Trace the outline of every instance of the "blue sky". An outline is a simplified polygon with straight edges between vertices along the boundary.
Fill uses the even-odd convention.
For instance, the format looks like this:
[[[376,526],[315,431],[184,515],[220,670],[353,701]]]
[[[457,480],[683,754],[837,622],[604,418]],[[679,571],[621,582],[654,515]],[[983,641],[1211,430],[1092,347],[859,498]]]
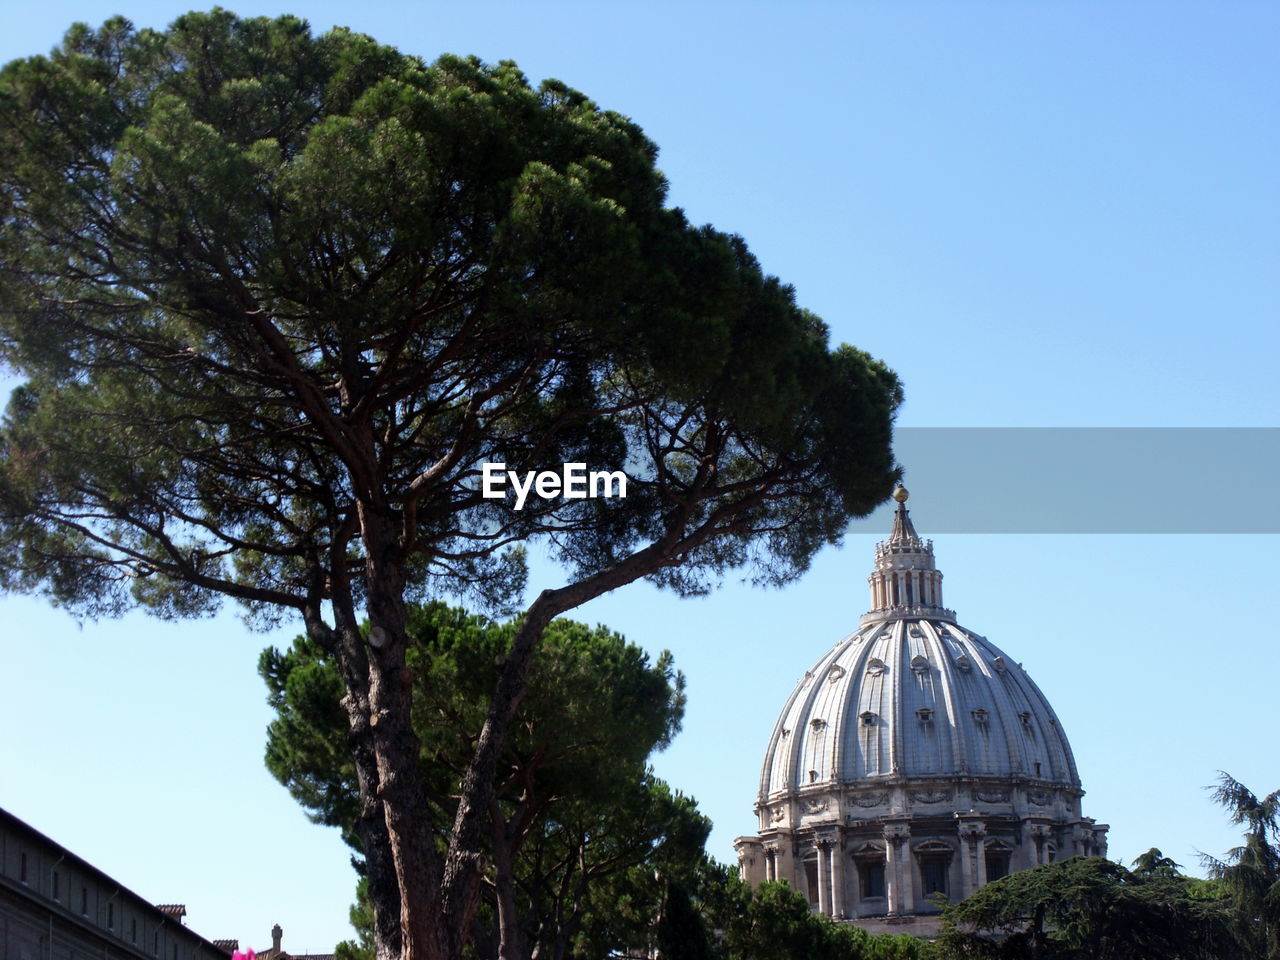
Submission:
[[[767,270],[795,286],[799,302],[827,320],[834,340],[851,342],[890,363],[906,384],[903,426],[1278,427],[1277,318],[1280,248],[1280,65],[1273,54],[1280,8],[1265,3],[737,3],[345,4],[299,1],[290,5],[228,4],[242,15],[299,13],[319,31],[341,23],[429,59],[444,51],[516,60],[533,81],[553,75],[639,122],[659,145],[673,200],[694,220],[743,234]],[[140,617],[83,626],[30,598],[0,598],[0,803],[155,902],[186,901],[195,930],[261,947],[278,921],[288,950],[326,950],[344,935],[354,879],[337,836],[309,822],[260,764],[267,713],[254,663],[269,638],[247,633],[230,612],[215,621],[169,624]],[[1157,535],[939,535],[935,541],[948,607],[1024,665],[1053,703],[1071,740],[1087,793],[1084,812],[1112,825],[1112,855],[1128,861],[1152,845],[1193,869],[1197,850],[1221,854],[1236,838],[1202,788],[1223,768],[1262,792],[1280,787],[1275,708],[1280,659],[1273,623],[1279,562],[1275,535]],[[728,585],[708,599],[681,602],[638,584],[589,605],[579,618],[607,623],[655,652],[669,647],[689,678],[686,728],[657,769],[715,819],[712,853],[729,860],[733,836],[756,830],[751,810],[766,738],[792,685],[864,613],[873,542],[889,529],[884,516],[857,526],[842,550],[826,550],[801,582],[779,593]],[[7,9],[0,61],[49,50],[71,22],[124,13],[140,25],[161,26],[189,7],[183,3],[53,0]],[[1275,496],[1275,477],[1241,483],[1226,475],[1203,495],[1234,515]],[[906,465],[914,518],[923,535],[943,524]],[[1157,477],[1115,477],[1115,498],[1139,500]],[[1011,499],[1049,494],[1015,487]]]

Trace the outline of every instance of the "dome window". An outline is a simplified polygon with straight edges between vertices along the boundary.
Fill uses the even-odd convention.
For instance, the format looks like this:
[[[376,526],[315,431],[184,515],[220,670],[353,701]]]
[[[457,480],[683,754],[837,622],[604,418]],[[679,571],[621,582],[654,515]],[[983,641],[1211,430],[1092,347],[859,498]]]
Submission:
[[[860,899],[865,900],[877,899],[882,901],[886,894],[886,857],[883,849],[871,843],[865,843],[854,852],[854,860],[857,865]]]
[[[1003,878],[1009,874],[1013,847],[998,838],[987,842],[984,852],[985,857],[986,877],[988,882]]]
[[[922,893],[927,896],[937,893],[945,895],[949,893],[950,868],[953,851],[946,843],[930,840],[918,845],[915,850],[918,861]]]
[[[1008,670],[1008,666],[1003,657],[997,656],[994,661],[994,666],[998,673],[1006,673]]]
[[[976,722],[980,724],[986,724],[989,719],[989,712],[984,708],[979,707],[971,711],[971,715]]]
[[[1030,730],[1032,726],[1031,722],[1032,718],[1031,712],[1025,710],[1017,714],[1023,726]]]
[[[963,672],[967,673],[972,670],[972,664],[968,657],[962,654],[956,659],[955,664],[957,668]]]
[[[930,668],[928,659],[921,655],[916,655],[911,662],[911,670],[919,675],[927,674]]]
[[[885,878],[885,863],[865,860],[859,863],[861,898],[865,900],[884,898],[886,889]]]
[[[818,776],[818,772],[815,770],[809,770],[809,782],[813,783],[817,782]]]
[[[843,667],[837,664],[831,667],[828,673],[828,682],[836,682],[844,675],[845,671]]]
[[[880,676],[887,670],[887,666],[884,661],[878,658],[873,658],[868,662],[866,670],[867,675],[872,676]]]
[[[867,711],[860,714],[861,725],[869,727],[875,725],[877,716],[874,712]]]
[[[811,728],[815,731],[821,731],[827,726],[825,719],[819,718],[813,718],[810,722]]]
[[[912,638],[922,638],[922,630],[918,624],[911,627],[909,633]]]
[[[921,707],[916,710],[916,715],[921,722],[927,723],[932,721],[934,716],[934,711],[932,708],[925,706],[926,707]]]

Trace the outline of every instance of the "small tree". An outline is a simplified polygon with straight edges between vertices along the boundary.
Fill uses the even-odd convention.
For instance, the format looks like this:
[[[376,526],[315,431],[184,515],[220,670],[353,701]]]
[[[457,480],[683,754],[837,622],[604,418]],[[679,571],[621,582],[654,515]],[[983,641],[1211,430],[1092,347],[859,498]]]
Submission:
[[[1237,934],[1254,956],[1274,960],[1280,957],[1280,789],[1261,799],[1225,772],[1220,772],[1218,783],[1212,787],[1214,801],[1227,810],[1232,823],[1246,826],[1244,843],[1228,852],[1222,861],[1209,855],[1203,858],[1211,876],[1219,881],[1231,897],[1235,910]]]
[[[931,960],[935,955],[933,944],[909,935],[870,934],[860,928],[814,913],[806,898],[783,882],[764,882],[753,890],[737,877],[737,871],[714,864],[702,873],[700,886],[701,902],[706,924],[712,931],[717,956],[726,960],[900,960]]]
[[[691,801],[674,793],[649,773],[646,760],[678,731],[684,708],[683,676],[673,670],[669,653],[650,665],[646,653],[604,628],[557,619],[549,625],[529,668],[528,688],[500,761],[501,774],[490,810],[485,852],[490,862],[474,940],[482,955],[557,957],[604,958],[611,949],[642,942],[663,898],[653,872],[688,883],[700,863],[709,825]],[[466,770],[496,672],[494,664],[505,657],[517,628],[437,603],[409,609],[407,662],[413,675],[413,716],[434,823],[445,824],[454,818],[458,784]],[[346,751],[341,678],[330,658],[306,637],[298,637],[289,651],[264,650],[259,665],[277,716],[268,729],[267,766],[318,822],[340,827],[347,842],[364,854],[354,826],[360,805],[357,779]]]
[[[555,615],[641,577],[684,593],[708,590],[725,570],[747,566],[758,582],[783,583],[885,496],[896,478],[888,441],[900,390],[891,371],[850,347],[828,350],[825,327],[757,265],[741,239],[694,226],[668,207],[654,146],[632,122],[553,80],[533,89],[514,65],[443,56],[432,65],[342,29],[315,38],[298,18],[242,20],[222,10],[180,17],[167,31],[137,31],[124,19],[73,28],[53,54],[9,63],[0,75],[0,358],[23,377],[0,433],[0,587],[37,592],[89,616],[141,606],[168,618],[198,615],[233,597],[259,622],[295,617],[339,668],[379,958],[458,958],[480,898],[483,845],[501,754],[537,637]],[[497,679],[441,850],[411,720],[406,602],[468,592],[494,609],[511,608],[523,585],[522,543],[540,538],[567,569],[566,583],[531,602]],[[523,474],[572,462],[628,474],[627,497],[508,502],[484,496],[483,467],[500,462]]]
[[[1132,861],[1133,873],[1140,877],[1178,877],[1180,865],[1163,855],[1162,851],[1153,847]]]

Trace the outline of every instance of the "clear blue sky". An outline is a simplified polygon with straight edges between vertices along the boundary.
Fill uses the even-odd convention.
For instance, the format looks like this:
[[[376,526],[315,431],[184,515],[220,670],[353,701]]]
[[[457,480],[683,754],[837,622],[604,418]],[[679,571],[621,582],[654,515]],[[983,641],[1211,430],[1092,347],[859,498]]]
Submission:
[[[1279,426],[1277,287],[1280,283],[1279,8],[1273,3],[960,2],[826,3],[298,3],[229,5],[243,15],[299,13],[319,31],[340,23],[429,58],[445,51],[516,60],[534,81],[553,75],[639,122],[659,145],[673,200],[695,220],[743,234],[768,270],[795,285],[799,301],[826,319],[834,336],[883,358],[902,375],[908,396],[899,421],[908,426]],[[230,613],[213,622],[171,624],[142,618],[83,626],[29,598],[0,598],[0,803],[155,902],[186,901],[193,929],[261,947],[278,921],[288,950],[326,950],[344,936],[354,877],[334,832],[312,825],[262,767],[263,730],[269,718],[254,663],[269,638],[248,634]],[[935,537],[949,607],[1024,665],[1053,703],[1071,739],[1087,793],[1084,812],[1112,825],[1112,855],[1127,861],[1151,846],[1198,870],[1196,850],[1221,854],[1236,838],[1203,789],[1221,767],[1262,792],[1280,787],[1275,700],[1280,657],[1276,625],[1276,536],[974,535]],[[638,585],[592,603],[579,617],[609,624],[655,652],[669,647],[690,681],[686,728],[657,769],[715,820],[712,853],[729,860],[733,836],[756,831],[752,808],[765,741],[793,682],[864,613],[872,544],[889,526],[879,517],[821,556],[803,581],[780,593],[729,586],[705,600],[679,601]],[[187,3],[47,0],[6,9],[0,61],[49,50],[71,22],[124,13],[140,25],[164,26]],[[1276,495],[1275,483],[1237,484],[1227,475],[1205,495],[1235,514]],[[910,484],[916,527],[930,535],[930,490]],[[1117,498],[1143,498],[1143,484],[1116,477]]]

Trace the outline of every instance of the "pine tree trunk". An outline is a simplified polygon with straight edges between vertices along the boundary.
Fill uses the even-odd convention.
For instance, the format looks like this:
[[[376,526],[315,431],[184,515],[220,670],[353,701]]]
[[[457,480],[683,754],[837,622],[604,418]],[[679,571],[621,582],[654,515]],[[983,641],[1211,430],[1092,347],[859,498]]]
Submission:
[[[401,945],[400,960],[457,960],[461,939],[456,931],[449,931],[447,922],[442,923],[440,868],[420,760],[420,742],[412,728],[412,681],[405,662],[408,640],[406,635],[405,576],[399,560],[399,526],[393,517],[362,505],[359,518],[366,559],[365,578],[369,624],[369,729],[377,770],[377,797],[384,815],[392,868],[397,879]],[[381,905],[384,911],[392,906],[388,900]]]
[[[524,960],[521,931],[521,919],[517,912],[510,826],[497,808],[498,804],[496,798],[491,804],[493,811],[493,834],[492,847],[499,932],[498,960]]]

